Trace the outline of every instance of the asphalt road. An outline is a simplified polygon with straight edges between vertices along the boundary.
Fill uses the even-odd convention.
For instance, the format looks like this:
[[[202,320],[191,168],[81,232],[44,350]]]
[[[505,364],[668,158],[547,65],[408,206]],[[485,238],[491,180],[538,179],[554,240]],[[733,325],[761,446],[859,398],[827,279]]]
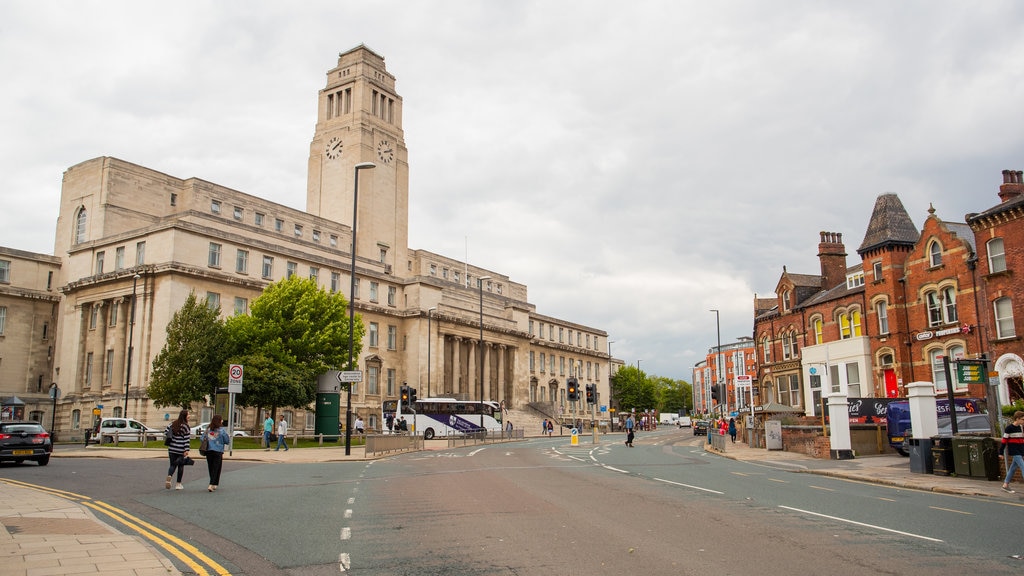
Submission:
[[[633,449],[617,443],[570,445],[565,437],[461,449],[412,453],[376,461],[317,464],[227,463],[219,492],[208,494],[203,464],[188,470],[185,491],[163,490],[164,460],[53,459],[48,467],[0,467],[0,475],[88,495],[132,512],[188,540],[237,575],[401,574],[489,575],[696,574],[933,574],[937,573],[1018,574],[1022,563],[1008,556],[1019,552],[1022,510],[990,499],[936,494],[842,480],[716,457],[703,452],[700,439],[668,430],[644,434]]]

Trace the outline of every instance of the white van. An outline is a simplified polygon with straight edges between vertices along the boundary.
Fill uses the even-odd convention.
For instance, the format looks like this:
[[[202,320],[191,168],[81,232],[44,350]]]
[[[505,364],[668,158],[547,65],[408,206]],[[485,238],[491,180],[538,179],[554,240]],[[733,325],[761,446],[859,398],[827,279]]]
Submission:
[[[148,440],[158,440],[163,438],[163,431],[158,429],[148,427],[139,421],[129,418],[119,418],[111,417],[109,418],[102,418],[98,432],[100,443],[109,442],[114,442],[114,437],[116,433],[118,441],[141,441],[144,434]]]
[[[688,428],[692,427],[692,420],[690,416],[680,416],[677,422],[678,428]]]

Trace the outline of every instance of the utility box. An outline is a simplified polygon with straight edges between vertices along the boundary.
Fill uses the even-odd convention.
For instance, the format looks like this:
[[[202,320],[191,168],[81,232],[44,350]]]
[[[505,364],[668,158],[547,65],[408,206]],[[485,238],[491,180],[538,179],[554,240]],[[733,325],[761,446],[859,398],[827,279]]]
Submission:
[[[907,440],[909,449],[910,465],[910,471],[913,473],[933,473],[933,467],[932,453],[933,442],[932,438],[911,438]]]

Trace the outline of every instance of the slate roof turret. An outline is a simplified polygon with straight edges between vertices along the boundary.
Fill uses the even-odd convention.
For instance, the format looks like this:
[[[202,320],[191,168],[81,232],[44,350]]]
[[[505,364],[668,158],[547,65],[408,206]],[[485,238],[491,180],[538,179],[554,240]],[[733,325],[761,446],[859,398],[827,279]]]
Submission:
[[[911,220],[904,207],[896,194],[887,193],[878,196],[873,211],[864,240],[857,251],[861,256],[875,249],[893,245],[914,246],[920,237],[920,233]]]

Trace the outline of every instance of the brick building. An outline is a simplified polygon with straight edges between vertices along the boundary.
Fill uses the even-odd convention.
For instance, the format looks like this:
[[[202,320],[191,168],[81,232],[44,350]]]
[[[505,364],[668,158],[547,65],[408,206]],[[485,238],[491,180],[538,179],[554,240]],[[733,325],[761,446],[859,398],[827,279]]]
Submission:
[[[1003,184],[999,187],[1000,204],[978,214],[968,214],[966,220],[974,234],[977,251],[975,275],[979,278],[980,302],[978,306],[982,329],[977,335],[987,347],[988,356],[992,361],[990,368],[999,373],[998,395],[1001,403],[1008,404],[1024,398],[1024,359],[1024,346],[1015,325],[1016,318],[1024,318],[1024,295],[1020,281],[1014,275],[1024,272],[1024,179],[1021,171],[1003,170]]]
[[[719,351],[718,345],[709,349],[706,357],[694,366],[692,381],[694,411],[709,413],[714,411],[715,405],[724,404],[731,410],[742,410],[750,407],[752,400],[752,383],[756,368],[756,346],[754,340],[748,337],[742,337],[733,342],[722,344]],[[713,399],[712,388],[717,382],[725,386],[725,398]]]

